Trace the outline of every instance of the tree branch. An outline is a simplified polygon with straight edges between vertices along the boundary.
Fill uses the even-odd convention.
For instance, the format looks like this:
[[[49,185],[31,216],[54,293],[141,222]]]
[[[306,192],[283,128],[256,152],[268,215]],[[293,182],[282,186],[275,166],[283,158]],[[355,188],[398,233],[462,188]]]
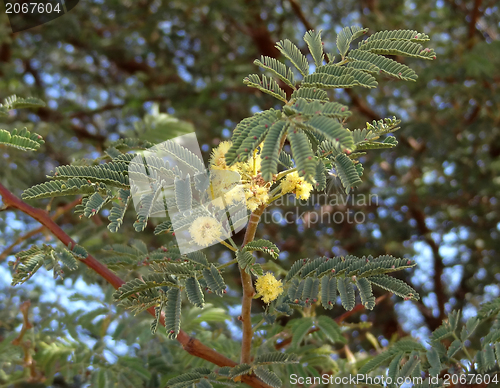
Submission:
[[[0,195],[2,196],[4,204],[8,209],[17,209],[37,220],[45,227],[66,246],[73,246],[77,243],[57,225],[50,217],[48,213],[43,210],[32,207],[14,195],[0,183]],[[221,367],[226,366],[235,367],[237,363],[205,345],[198,340],[189,336],[187,333],[181,330],[177,336],[177,340],[183,347],[186,351],[192,355],[206,360]],[[124,281],[91,255],[89,254],[87,258],[80,261],[93,270],[102,277],[116,289],[123,285]],[[242,380],[247,384],[255,388],[270,388],[255,376],[251,376],[243,376]],[[156,316],[153,308],[147,310],[152,316]],[[164,327],[164,317],[162,316],[160,322]],[[254,224],[250,224],[249,228]]]
[[[253,334],[251,319],[251,306],[255,292],[252,281],[252,276],[240,267],[240,272],[243,290],[242,301],[242,308],[241,319],[243,326],[243,334],[241,354],[241,363],[251,363],[251,349]],[[265,209],[266,205],[262,205],[251,214],[248,226],[246,230],[242,246],[243,247],[254,239],[257,227],[261,216]]]
[[[45,229],[45,225],[41,225],[41,226],[23,235],[18,237],[15,242],[14,242],[3,251],[0,255],[0,262],[6,259],[11,253],[16,246],[26,240],[40,233]],[[81,199],[77,199],[69,203],[64,206],[58,208],[55,213],[51,218],[55,220],[65,213],[73,208],[81,202]]]
[[[307,31],[312,30],[314,29],[312,25],[309,22],[302,11],[301,7],[297,0],[289,0],[290,6],[291,4],[292,9],[296,15],[302,23],[306,29]]]

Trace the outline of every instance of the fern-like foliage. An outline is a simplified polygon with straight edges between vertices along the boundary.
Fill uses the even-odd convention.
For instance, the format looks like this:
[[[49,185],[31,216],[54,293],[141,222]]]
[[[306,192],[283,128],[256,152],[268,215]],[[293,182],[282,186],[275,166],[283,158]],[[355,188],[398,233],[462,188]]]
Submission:
[[[458,360],[469,358],[471,364],[466,366],[461,377],[463,383],[473,385],[485,381],[497,386],[500,380],[497,373],[500,363],[500,297],[493,301],[483,304],[478,315],[470,317],[463,323],[460,311],[452,311],[439,327],[430,335],[429,342],[430,347],[427,349],[420,343],[404,338],[396,342],[385,350],[374,356],[370,356],[357,372],[361,374],[369,374],[377,370],[387,374],[386,378],[390,378],[394,381],[399,377],[420,377],[425,376],[422,383],[414,386],[419,388],[428,387],[442,387],[444,383],[442,376],[448,373],[453,374]],[[476,344],[471,344],[470,338],[481,325],[489,322],[491,330]]]
[[[41,135],[34,133],[32,133],[25,128],[21,130],[14,129],[14,130],[10,132],[4,129],[0,129],[0,145],[3,145],[19,149],[25,151],[36,151],[44,142]]]
[[[284,308],[279,304],[287,304],[291,307],[307,306],[321,299],[322,306],[326,309],[331,309],[336,303],[337,295],[339,295],[343,306],[346,310],[353,310],[355,303],[354,285],[358,289],[362,304],[368,309],[373,309],[375,305],[375,299],[373,295],[372,285],[385,289],[405,299],[418,300],[419,296],[409,285],[387,274],[415,266],[415,261],[396,258],[386,255],[375,258],[370,256],[360,258],[352,256],[328,258],[322,257],[310,260],[299,260],[293,264],[285,278],[285,286],[287,290],[287,296],[282,300],[278,300],[275,304],[276,310],[280,311]]]
[[[334,55],[326,54],[328,63],[324,64],[325,55],[320,32],[309,31],[303,36],[316,68],[311,72],[308,59],[297,46],[288,40],[279,41],[276,46],[290,66],[270,57],[263,57],[253,62],[276,78],[260,77],[254,74],[245,78],[244,83],[273,96],[284,103],[282,111],[271,110],[258,113],[236,125],[232,139],[233,144],[225,156],[228,165],[247,160],[260,145],[263,158],[261,174],[266,181],[272,182],[278,171],[278,159],[287,140],[291,143],[292,155],[290,159],[301,177],[318,188],[325,188],[324,178],[326,171],[314,156],[319,144],[323,143],[320,158],[336,157],[328,162],[333,164],[347,192],[361,182],[359,178],[363,166],[356,166],[338,154],[343,153],[348,155],[354,151],[395,147],[397,143],[392,136],[382,141],[375,141],[383,132],[367,128],[371,133],[350,132],[345,126],[344,120],[350,116],[348,108],[335,102],[329,102],[327,89],[360,87],[371,88],[377,87],[378,83],[374,76],[380,72],[405,81],[416,81],[417,74],[406,65],[399,63],[383,55],[399,55],[424,59],[435,59],[435,54],[432,49],[424,48],[420,43],[428,40],[428,36],[411,30],[385,31],[374,34],[358,43],[358,48],[351,50],[352,41],[366,35],[368,29],[355,26],[344,28],[337,36],[337,48],[341,56],[341,62],[334,62]],[[303,77],[300,81],[294,77],[294,69]],[[291,90],[291,95],[287,95],[280,82]],[[361,154],[354,154],[350,159],[358,158]]]
[[[44,142],[42,136],[36,133],[32,133],[25,128],[21,129],[22,130],[14,129],[11,131],[0,129],[0,145],[14,148],[25,151],[36,151]],[[25,99],[13,95],[6,98],[3,104],[0,104],[0,116],[8,116],[10,110],[24,108],[37,108],[46,106],[44,102],[34,97],[29,97]]]
[[[16,260],[12,265],[14,270],[12,282],[13,286],[27,281],[43,266],[48,270],[53,270],[54,278],[63,277],[64,272],[63,268],[73,271],[78,268],[78,260],[86,258],[87,254],[83,247],[76,246],[71,249],[60,247],[55,248],[45,244],[40,247],[34,246],[27,250],[15,254]]]

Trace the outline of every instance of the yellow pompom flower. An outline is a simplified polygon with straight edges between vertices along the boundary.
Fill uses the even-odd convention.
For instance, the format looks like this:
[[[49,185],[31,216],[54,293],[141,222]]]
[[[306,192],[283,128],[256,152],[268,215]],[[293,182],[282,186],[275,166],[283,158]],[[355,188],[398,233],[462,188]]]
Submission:
[[[194,221],[189,228],[189,232],[194,242],[200,246],[206,247],[220,240],[222,235],[223,235],[222,226],[215,218],[208,216],[201,216]]]
[[[223,208],[223,201],[215,199],[223,196],[227,204],[235,203],[245,198],[248,210],[254,211],[260,206],[269,200],[269,189],[272,183],[263,181],[260,175],[261,163],[261,158],[258,150],[253,153],[246,162],[238,162],[229,167],[226,163],[225,155],[232,145],[232,141],[225,141],[220,143],[218,147],[213,150],[210,161],[210,167],[213,172],[219,170],[229,170],[235,172],[241,180],[241,182],[229,174],[213,174],[212,183],[212,191],[211,195],[214,200],[214,205],[220,208]]]
[[[210,163],[212,167],[216,167],[216,169],[228,169],[225,159],[225,155],[232,145],[232,141],[225,141],[220,143],[218,147],[213,149],[212,154],[210,159]]]
[[[253,185],[245,185],[245,194],[247,203],[247,207],[250,211],[254,211],[261,205],[265,203],[269,200],[269,190],[267,186],[260,186],[255,184]]]
[[[299,176],[297,172],[293,172],[285,176],[281,184],[282,192],[284,194],[292,192],[301,199],[306,200],[310,197],[310,194],[313,189],[312,185],[304,180],[304,178]]]
[[[277,280],[272,273],[269,272],[264,275],[259,277],[256,281],[256,288],[257,292],[261,295],[263,301],[268,304],[272,301],[276,299],[283,292],[283,288],[281,280]]]

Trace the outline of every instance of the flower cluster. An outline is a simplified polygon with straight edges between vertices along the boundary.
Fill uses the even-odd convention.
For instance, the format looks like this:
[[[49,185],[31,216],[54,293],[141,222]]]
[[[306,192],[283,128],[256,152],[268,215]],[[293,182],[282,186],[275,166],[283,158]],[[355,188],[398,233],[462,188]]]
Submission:
[[[297,172],[293,172],[285,176],[281,184],[282,192],[284,194],[292,192],[300,199],[307,200],[310,196],[311,191],[313,190],[313,186],[309,183],[304,180],[304,178],[299,176]]]
[[[272,183],[266,182],[260,176],[261,160],[259,153],[257,152],[246,162],[238,162],[231,166],[227,166],[225,159],[225,155],[233,143],[229,141],[225,141],[212,151],[212,155],[210,161],[210,169],[214,172],[212,180],[213,194],[214,199],[223,196],[227,203],[231,203],[236,201],[244,195],[246,200],[247,208],[252,211],[269,200],[269,189]],[[233,175],[227,172],[233,172],[239,175]],[[217,174],[217,171],[224,171],[224,173]],[[239,178],[242,180],[239,186]]]
[[[256,290],[261,296],[264,302],[268,304],[275,299],[283,292],[283,288],[281,280],[277,280],[272,273],[267,273],[264,275],[259,277],[256,281]]]

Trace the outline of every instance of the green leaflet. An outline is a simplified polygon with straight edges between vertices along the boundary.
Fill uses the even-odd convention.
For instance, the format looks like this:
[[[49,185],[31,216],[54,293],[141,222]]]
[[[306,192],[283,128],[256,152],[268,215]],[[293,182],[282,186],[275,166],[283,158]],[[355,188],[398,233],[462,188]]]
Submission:
[[[213,385],[206,379],[200,379],[200,380],[197,385],[197,388],[213,388]]]
[[[311,117],[320,115],[332,118],[345,119],[353,113],[348,110],[348,107],[336,102],[324,102],[315,100],[309,101],[304,98],[297,98],[293,104],[284,107],[284,112],[288,115],[295,115],[299,114],[300,116],[309,118]]]
[[[145,228],[148,220],[151,214],[156,201],[157,196],[162,192],[161,186],[157,186],[153,192],[148,193],[141,196],[137,210],[137,219],[134,224],[134,227],[137,232],[143,231]]]
[[[463,347],[463,343],[458,339],[455,339],[451,344],[448,349],[447,353],[447,357],[452,357]]]
[[[202,379],[206,376],[210,374],[210,371],[202,371],[195,370],[187,373],[182,374],[172,379],[167,382],[169,388],[187,388],[187,387],[191,388],[196,383]],[[207,372],[209,373],[202,373]]]
[[[165,301],[166,300],[162,299],[159,305],[154,307],[155,312],[155,316],[150,326],[150,329],[152,334],[156,334],[157,329],[160,322],[161,317],[161,313],[163,310],[165,306]]]
[[[317,32],[310,30],[312,31],[307,31],[303,38],[307,45],[315,63],[316,67],[323,65],[323,56],[324,58],[323,50],[323,46],[321,38],[321,30]]]
[[[356,60],[352,58],[351,59],[352,52],[356,51],[354,50],[350,52],[349,59],[350,60],[345,66],[345,67],[359,70],[367,72],[371,74],[375,74],[379,72],[380,70],[376,65],[365,60]],[[382,57],[380,58],[384,58],[386,57]],[[362,52],[364,51],[359,51]],[[372,54],[375,55],[377,54]]]
[[[69,165],[56,167],[54,175],[48,177],[54,179],[82,178],[94,183],[98,182],[111,185],[116,187],[129,188],[129,180],[127,175],[126,175],[128,167],[125,163],[115,163],[111,162],[102,165],[90,166],[81,166]]]
[[[243,363],[241,363],[231,369],[230,373],[230,377],[233,378],[251,372],[252,368],[250,365]]]
[[[398,352],[389,365],[388,372],[388,376],[393,380],[391,381],[396,381],[396,379],[398,375],[400,365],[405,355],[404,351],[399,353]]]
[[[368,278],[369,281],[374,284],[401,297],[416,300],[420,299],[415,290],[402,281],[398,279],[391,277],[387,275],[381,275],[377,276],[373,276]]]
[[[188,277],[185,284],[186,288],[186,293],[189,301],[197,307],[202,308],[204,307],[204,295],[200,285],[196,277]]]
[[[366,72],[361,71],[354,68],[343,66],[339,66],[335,64],[326,64],[328,65],[321,66],[316,69],[316,73],[322,73],[337,77],[343,77],[348,76],[353,78],[352,85],[355,86],[360,86],[368,88],[375,88],[378,84],[376,80],[373,76]]]
[[[297,46],[287,39],[277,42],[276,46],[281,53],[291,62],[304,77],[309,73],[309,65],[307,59],[300,51]]]
[[[266,137],[266,142],[270,140],[266,136],[271,129],[276,125],[280,125],[282,126],[286,123],[280,122],[274,123],[266,119],[262,119],[259,123],[259,125],[252,127],[247,136],[243,141],[237,151],[238,156],[238,160],[243,162],[248,160],[252,156],[254,152]]]
[[[426,354],[427,358],[428,363],[429,361],[430,367],[429,372],[431,376],[435,376],[440,374],[441,369],[441,363],[440,358],[438,353],[434,347],[432,347],[428,350]]]
[[[382,72],[391,76],[407,81],[415,81],[418,77],[415,71],[405,65],[383,56],[364,50],[357,49],[351,51],[349,54],[349,59],[355,62],[349,62],[348,67],[357,68],[360,70]]]
[[[354,147],[354,143],[353,139],[352,134],[339,123],[338,120],[323,116],[314,116],[314,117],[300,125],[300,127],[320,134],[324,136],[329,140],[338,142],[343,149],[352,150]]]
[[[351,189],[358,185],[362,183],[352,161],[344,154],[339,154],[334,160],[336,171],[347,193],[349,193]]]
[[[478,365],[478,369],[480,373],[484,373],[494,368],[496,363],[494,362],[496,361],[495,356],[495,352],[493,347],[488,345],[482,350],[476,353],[476,360]],[[498,344],[494,345],[498,348]]]
[[[343,28],[341,32],[337,36],[336,40],[337,48],[343,59],[349,48],[352,41],[360,37],[368,32],[368,28],[363,29],[363,28],[355,26],[351,27],[347,27]]]
[[[27,281],[43,266],[48,270],[52,270],[54,275],[54,279],[63,275],[63,271],[59,262],[67,269],[72,271],[78,268],[78,259],[83,259],[84,252],[80,250],[81,247],[77,246],[77,253],[62,247],[55,248],[45,244],[41,247],[33,246],[27,250],[16,253],[17,262],[14,266],[15,271],[13,275],[12,285],[16,285]]]
[[[332,277],[324,276],[321,280],[321,300],[322,304],[325,309],[332,309],[336,302],[337,294],[337,279]]]
[[[292,70],[287,66],[281,62],[274,58],[266,56],[261,56],[260,60],[255,59],[254,64],[264,69],[269,71],[279,78],[289,86],[295,90],[295,84],[296,82]]]
[[[71,271],[76,270],[78,267],[78,261],[72,253],[66,249],[59,247],[54,250],[53,253],[57,260],[58,260],[67,268]]]
[[[290,141],[293,156],[295,160],[299,176],[302,176],[308,182],[313,184],[316,167],[316,161],[310,144],[306,136],[302,130],[297,128],[288,132],[288,137]]]
[[[366,39],[366,41],[381,40],[409,40],[415,42],[422,42],[430,40],[428,35],[423,33],[419,33],[414,30],[387,30],[383,31],[380,31],[373,34]]]
[[[2,129],[0,129],[0,145],[3,144],[3,145],[19,149],[25,151],[36,151],[44,142],[41,136],[35,133],[31,133],[25,127],[21,130],[14,129],[12,132]]]
[[[248,86],[256,88],[267,94],[268,94],[286,103],[286,94],[284,90],[280,88],[278,84],[273,78],[269,78],[264,75],[263,74],[261,79],[257,74],[252,74],[244,78],[243,83]]]
[[[120,188],[118,196],[120,203],[113,202],[108,218],[111,224],[108,224],[108,228],[111,232],[116,233],[123,223],[123,220],[129,204],[131,196],[130,195],[130,191],[121,189]]]
[[[475,316],[473,316],[467,320],[466,324],[462,329],[460,337],[461,341],[463,342],[471,336],[474,332],[478,326],[480,322],[479,318]]]
[[[92,386],[96,387],[97,388],[111,388],[115,385],[114,384],[111,372],[109,370],[105,369],[101,369],[99,370],[93,371],[91,380],[92,382]]]
[[[201,265],[205,267],[210,267],[210,265],[204,253],[200,251],[193,251],[195,252],[191,252],[186,255],[189,260],[193,262]]]
[[[402,366],[398,374],[398,377],[402,378],[409,377],[417,367],[419,365],[420,361],[420,360],[416,352],[412,352],[409,357],[408,361]]]
[[[22,199],[26,200],[31,199],[38,199],[69,195],[74,195],[81,194],[79,195],[92,194],[98,190],[103,193],[106,191],[105,186],[101,184],[95,185],[91,184],[87,180],[79,178],[70,178],[67,182],[59,181],[50,181],[37,185],[25,190],[22,195]]]
[[[267,181],[272,181],[272,175],[277,173],[280,143],[282,138],[288,129],[288,124],[284,121],[279,121],[273,124],[269,130],[262,149],[261,156],[261,170],[263,179]]]
[[[243,161],[238,152],[243,142],[248,139],[253,128],[259,125],[263,125],[268,124],[268,126],[273,123],[281,117],[281,112],[274,109],[270,109],[262,112],[259,112],[248,118],[243,119],[236,127],[231,138],[232,145],[225,156],[227,166],[228,165],[232,165],[239,161]]]
[[[309,277],[305,279],[301,297],[301,299],[305,301],[306,305],[310,305],[312,302],[316,302],[319,290],[319,279],[310,277]]]
[[[89,218],[97,214],[102,208],[111,198],[109,195],[104,198],[97,192],[91,195],[85,205],[84,211],[84,215]]]
[[[287,153],[283,151],[281,151],[279,155],[278,161],[279,163],[280,164],[287,169],[289,169],[293,167],[293,162],[291,156]]]
[[[255,262],[255,258],[250,252],[238,250],[236,253],[236,258],[238,262],[238,265],[248,273],[250,272],[251,265],[252,266]]]
[[[155,273],[144,276],[141,280],[140,278],[136,278],[124,284],[114,292],[113,296],[116,301],[123,300],[129,297],[147,290],[160,287],[169,286],[174,286],[175,284],[172,279],[165,276],[161,274],[153,274]]]
[[[257,367],[254,371],[257,376],[265,383],[275,388],[281,388],[282,386],[282,382],[280,378],[273,372],[265,368],[261,367]]]
[[[349,278],[339,278],[337,284],[339,293],[343,307],[348,311],[352,310],[355,305],[355,299],[354,290],[351,282]]]
[[[88,253],[85,248],[77,244],[72,247],[70,246],[67,247],[71,249],[71,251],[70,251],[72,255],[79,259],[85,259],[88,257]]]
[[[370,282],[365,278],[356,278],[356,285],[360,294],[361,302],[366,309],[371,310],[375,307],[375,299]]]
[[[372,371],[379,366],[390,360],[394,357],[394,351],[390,350],[388,350],[381,353],[374,357],[362,366],[358,371],[359,374],[366,374]]]
[[[255,365],[281,364],[285,364],[298,363],[298,359],[296,355],[287,353],[275,352],[268,353],[262,354],[256,357],[253,363]]]
[[[172,339],[176,338],[180,330],[181,308],[181,293],[179,288],[173,287],[167,291],[167,301],[165,315],[165,329],[166,329],[168,338]]]
[[[313,88],[331,89],[340,88],[350,88],[358,85],[353,76],[348,74],[337,76],[332,75],[324,73],[319,73],[317,72],[304,77],[300,87]]]
[[[44,107],[47,105],[43,101],[37,98],[31,97],[27,97],[26,99],[15,96],[17,95],[13,95],[8,97],[4,101],[4,105],[0,104],[0,106],[8,109],[9,110],[13,109],[26,108],[31,108]]]
[[[384,40],[370,40],[360,42],[357,49],[369,51],[376,54],[391,55],[399,55],[429,60],[435,59],[436,55],[433,49],[428,48],[424,48],[421,44],[412,42],[407,40],[391,40],[388,39]]]
[[[316,190],[321,191],[325,190],[326,188],[326,177],[327,171],[325,166],[322,160],[317,161],[315,177],[314,178],[316,182]]]
[[[212,264],[209,269],[205,268],[202,273],[205,280],[210,290],[214,293],[220,297],[225,293],[226,286],[224,280],[221,275],[218,269]]]
[[[277,258],[279,254],[279,250],[277,246],[273,243],[267,240],[262,239],[258,239],[250,242],[246,244],[243,248],[244,251],[258,251],[270,254],[275,260]]]
[[[313,87],[307,87],[302,83],[300,88],[294,91],[291,96],[291,100],[296,100],[294,99],[302,98],[308,101],[329,101],[327,92],[321,89]]]
[[[306,264],[307,260],[305,259],[301,259],[296,261],[292,264],[292,265],[290,269],[285,277],[285,282],[289,280],[293,277],[299,274],[304,265]]]

